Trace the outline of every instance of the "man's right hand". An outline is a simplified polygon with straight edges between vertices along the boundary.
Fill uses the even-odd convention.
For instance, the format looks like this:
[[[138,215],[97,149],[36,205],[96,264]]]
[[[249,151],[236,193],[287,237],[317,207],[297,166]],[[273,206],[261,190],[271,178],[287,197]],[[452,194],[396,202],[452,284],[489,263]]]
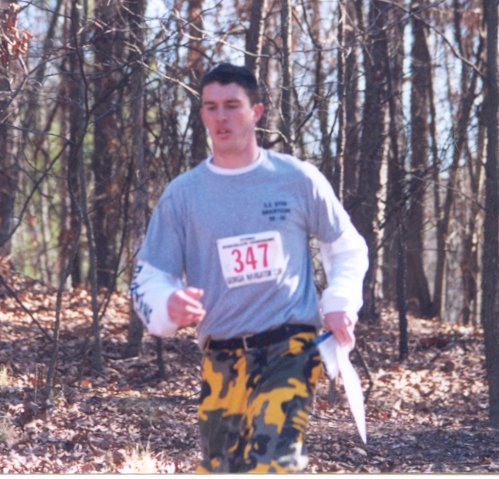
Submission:
[[[351,319],[351,317],[347,312],[339,311],[337,312],[330,312],[325,314],[324,322],[326,326],[334,335],[340,345],[347,347],[350,351],[355,347],[355,338],[354,329],[356,321]]]
[[[204,290],[192,287],[188,287],[174,291],[169,298],[167,304],[167,308],[169,319],[180,327],[190,326],[190,325],[199,323],[204,317],[206,312],[202,304],[199,300],[204,294]]]

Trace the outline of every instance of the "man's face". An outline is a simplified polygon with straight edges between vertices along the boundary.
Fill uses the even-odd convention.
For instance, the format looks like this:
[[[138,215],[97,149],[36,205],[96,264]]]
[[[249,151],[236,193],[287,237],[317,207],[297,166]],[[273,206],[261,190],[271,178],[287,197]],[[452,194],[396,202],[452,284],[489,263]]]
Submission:
[[[259,103],[251,105],[249,97],[243,88],[235,83],[224,85],[217,82],[206,85],[203,89],[202,93],[201,116],[204,124],[207,129],[212,141],[214,152],[224,154],[238,153],[244,150],[254,139],[256,124],[263,114],[263,104]]]

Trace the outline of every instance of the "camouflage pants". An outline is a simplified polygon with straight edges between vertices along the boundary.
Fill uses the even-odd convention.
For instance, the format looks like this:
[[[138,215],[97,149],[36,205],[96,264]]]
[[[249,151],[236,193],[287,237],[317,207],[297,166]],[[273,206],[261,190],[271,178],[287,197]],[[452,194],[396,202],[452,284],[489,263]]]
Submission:
[[[316,333],[301,332],[284,341],[262,348],[246,351],[242,349],[205,352],[202,364],[202,386],[199,418],[203,458],[197,472],[292,472],[301,470],[308,464],[304,446],[304,437],[317,381],[321,370],[319,354],[316,347],[308,347]]]

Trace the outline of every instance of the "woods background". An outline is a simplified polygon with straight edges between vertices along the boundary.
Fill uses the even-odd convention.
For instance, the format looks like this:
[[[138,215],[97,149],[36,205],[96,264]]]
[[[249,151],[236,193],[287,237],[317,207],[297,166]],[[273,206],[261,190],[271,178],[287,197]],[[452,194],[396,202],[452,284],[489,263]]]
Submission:
[[[413,316],[484,329],[491,423],[499,426],[499,342],[497,112],[497,0],[421,0],[243,1],[49,0],[12,2],[0,0],[0,255],[9,259],[16,269],[59,289],[52,334],[55,345],[46,382],[49,391],[58,357],[58,335],[64,316],[63,291],[83,286],[92,293],[92,365],[102,370],[100,322],[114,290],[125,291],[150,213],[167,182],[209,155],[208,139],[199,118],[197,86],[202,73],[220,60],[244,64],[253,70],[262,84],[267,109],[259,130],[261,145],[294,154],[317,165],[329,179],[370,249],[370,267],[365,280],[362,321],[376,321],[381,308],[394,307],[399,312],[401,357],[408,355],[407,320]],[[128,353],[138,353],[143,329],[131,314]],[[1,287],[10,294],[16,294],[2,276]]]

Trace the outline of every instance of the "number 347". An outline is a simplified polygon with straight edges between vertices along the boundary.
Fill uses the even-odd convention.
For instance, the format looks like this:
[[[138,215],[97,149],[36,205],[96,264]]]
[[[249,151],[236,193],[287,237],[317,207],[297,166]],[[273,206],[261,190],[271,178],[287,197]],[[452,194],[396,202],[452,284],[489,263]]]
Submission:
[[[235,247],[231,252],[231,254],[234,258],[235,263],[234,268],[234,273],[242,273],[248,266],[255,270],[259,267],[268,268],[268,243],[259,243],[256,247],[250,246],[240,249]]]

